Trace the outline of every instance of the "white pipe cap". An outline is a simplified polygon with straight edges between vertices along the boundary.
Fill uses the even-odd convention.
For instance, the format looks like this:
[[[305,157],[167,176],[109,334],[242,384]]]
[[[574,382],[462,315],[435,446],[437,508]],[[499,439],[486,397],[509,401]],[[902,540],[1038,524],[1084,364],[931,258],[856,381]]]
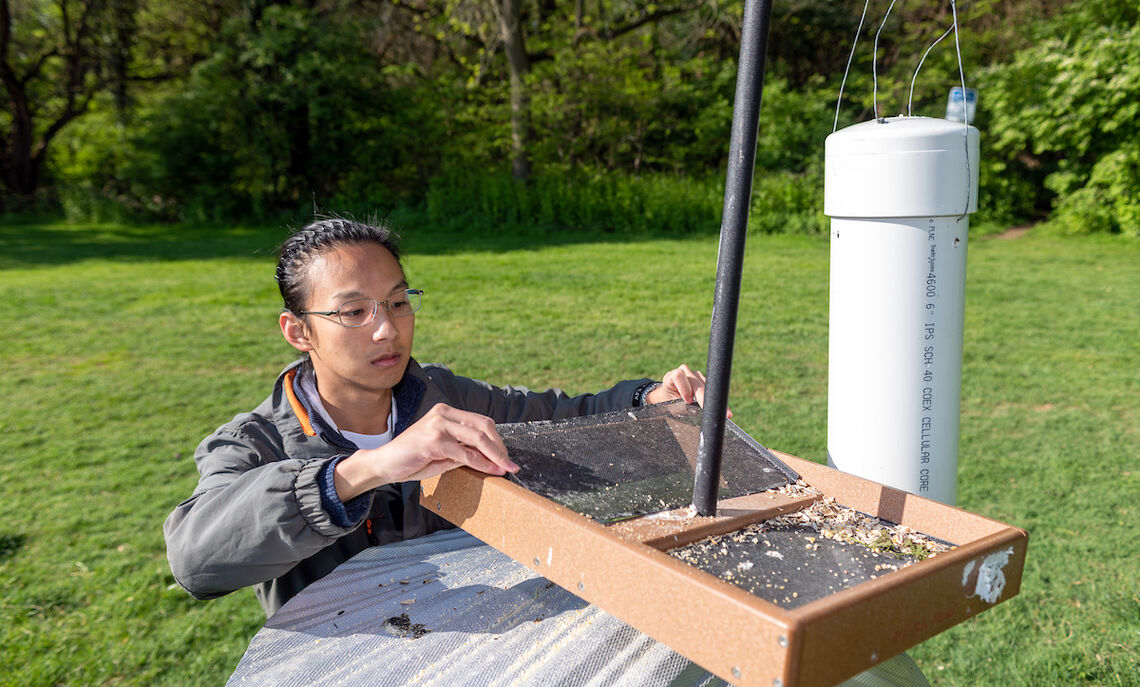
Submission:
[[[979,132],[975,127],[936,118],[901,116],[859,123],[831,134],[825,141],[825,188],[824,211],[828,216],[869,218],[957,216],[977,211],[979,152]]]

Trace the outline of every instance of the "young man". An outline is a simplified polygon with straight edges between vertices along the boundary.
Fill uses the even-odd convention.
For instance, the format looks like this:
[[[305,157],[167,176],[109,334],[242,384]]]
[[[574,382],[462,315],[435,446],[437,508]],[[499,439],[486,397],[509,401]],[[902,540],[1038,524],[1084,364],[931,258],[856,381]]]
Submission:
[[[191,497],[177,506],[164,525],[169,559],[175,579],[196,598],[212,598],[252,585],[268,617],[299,591],[366,547],[419,536],[451,525],[418,504],[418,480],[464,465],[496,476],[515,471],[494,423],[564,418],[671,400],[703,401],[704,376],[683,365],[667,373],[660,384],[646,379],[622,382],[603,392],[570,397],[557,389],[534,393],[524,388],[500,387],[458,376],[440,365],[420,365],[412,358],[415,318],[423,292],[409,288],[395,241],[386,228],[337,219],[314,222],[291,236],[282,246],[276,276],[285,306],[279,320],[283,337],[305,356],[281,372],[269,397],[253,411],[238,416],[205,439],[194,453],[201,479]]]

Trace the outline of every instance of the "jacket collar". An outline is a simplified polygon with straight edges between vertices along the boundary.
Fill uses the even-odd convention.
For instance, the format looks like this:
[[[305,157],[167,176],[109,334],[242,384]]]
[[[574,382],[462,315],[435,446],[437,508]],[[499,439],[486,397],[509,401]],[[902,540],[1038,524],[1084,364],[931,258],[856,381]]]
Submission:
[[[296,379],[304,366],[311,372],[311,362],[303,358],[285,368],[279,377],[278,383],[282,386],[285,397],[304,434],[311,437],[318,437],[330,445],[349,450],[357,450],[356,445],[326,423],[314,409],[312,403]],[[415,359],[410,361],[403,377],[393,390],[397,413],[397,421],[393,431],[393,436],[400,434],[413,422],[415,413],[426,391],[425,374]]]

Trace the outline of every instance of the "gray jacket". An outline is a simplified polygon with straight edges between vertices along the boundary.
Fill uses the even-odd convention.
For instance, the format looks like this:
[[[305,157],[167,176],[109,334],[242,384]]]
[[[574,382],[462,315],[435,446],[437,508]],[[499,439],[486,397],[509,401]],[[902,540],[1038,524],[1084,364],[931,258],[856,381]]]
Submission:
[[[452,525],[418,505],[418,482],[385,485],[357,498],[369,500],[365,516],[345,528],[335,523],[323,504],[318,474],[335,456],[351,454],[357,447],[321,421],[294,380],[303,360],[286,367],[275,383],[272,395],[250,413],[240,414],[202,441],[194,455],[201,479],[191,497],[177,506],[164,523],[168,557],[175,580],[197,599],[215,598],[251,584],[268,617],[299,591],[367,547],[420,536]],[[487,415],[499,423],[564,418],[631,407],[637,388],[649,380],[622,382],[607,391],[571,397],[556,389],[541,392],[509,387],[501,388],[455,375],[442,365],[419,365],[413,360],[395,391],[398,421],[393,434],[398,434],[439,403]]]

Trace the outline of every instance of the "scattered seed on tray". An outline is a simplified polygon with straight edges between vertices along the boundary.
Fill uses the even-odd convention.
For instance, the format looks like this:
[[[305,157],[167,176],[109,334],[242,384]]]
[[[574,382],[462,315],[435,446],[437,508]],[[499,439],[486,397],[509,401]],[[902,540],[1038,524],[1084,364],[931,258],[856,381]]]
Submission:
[[[737,531],[712,537],[668,551],[670,555],[780,605],[794,607],[839,591],[836,587],[847,588],[889,573],[945,551],[953,547],[900,525],[885,522],[837,503],[830,497],[823,497],[806,508],[772,518]],[[814,489],[798,481],[772,490],[794,496],[818,494]],[[775,583],[782,577],[784,584]]]

